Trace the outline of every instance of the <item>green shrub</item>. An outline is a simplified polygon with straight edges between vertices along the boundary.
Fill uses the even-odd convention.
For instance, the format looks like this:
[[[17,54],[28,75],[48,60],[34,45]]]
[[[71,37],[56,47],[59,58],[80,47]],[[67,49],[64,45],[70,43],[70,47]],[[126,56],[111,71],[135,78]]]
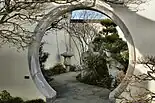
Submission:
[[[0,94],[0,103],[45,103],[45,101],[41,99],[39,99],[24,101],[22,98],[18,97],[12,97],[9,92],[8,92],[5,90],[3,90]]]
[[[5,90],[3,90],[0,94],[0,101],[3,102],[10,100],[13,98],[10,94],[10,93]]]
[[[46,70],[46,71],[48,75],[48,76],[52,76],[64,73],[68,72],[66,70],[66,69],[63,64],[59,63],[57,63],[57,64],[50,68],[51,69]]]
[[[15,97],[11,99],[6,102],[7,103],[24,103],[23,99],[19,97]]]
[[[85,57],[84,61],[83,59],[85,67],[84,68],[83,75],[81,74],[80,73],[77,77],[77,81],[78,80],[81,82],[92,85],[100,86],[106,88],[110,88],[111,86],[112,78],[109,74],[108,69],[106,64],[105,55],[94,55],[90,53],[90,54],[88,53],[87,57]]]
[[[30,100],[23,102],[26,103],[46,103],[44,100],[40,99],[36,99],[34,100]]]
[[[76,66],[72,65],[70,67],[70,72],[72,72],[76,71]]]

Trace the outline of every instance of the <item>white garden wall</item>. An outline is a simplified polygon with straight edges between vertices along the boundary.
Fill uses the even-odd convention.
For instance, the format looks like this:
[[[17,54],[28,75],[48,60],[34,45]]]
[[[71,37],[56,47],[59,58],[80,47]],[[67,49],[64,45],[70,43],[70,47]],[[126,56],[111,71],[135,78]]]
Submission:
[[[29,75],[29,72],[27,58],[27,51],[26,51],[19,53],[15,50],[17,49],[9,48],[8,46],[4,46],[4,47],[0,49],[0,67],[1,65],[0,74],[0,91],[5,89],[9,91],[12,94],[16,96],[20,96],[26,99],[38,98],[43,97],[37,89],[34,84],[31,78],[27,80],[23,79],[25,75]],[[145,10],[141,11],[137,13],[133,11],[129,11],[128,9],[118,6],[113,6],[114,10],[114,11],[121,19],[125,24],[129,30],[131,34],[135,44],[136,50],[136,58],[147,55],[155,55],[155,48],[153,47],[155,43],[154,39],[155,35],[155,1],[152,0],[149,5],[151,6],[146,7]],[[49,36],[48,41],[51,41],[50,45],[46,45],[46,49],[52,53],[47,63],[49,67],[50,67],[55,59],[51,59],[54,58],[57,51],[56,49],[56,45],[54,37]],[[154,82],[149,83],[145,85],[148,87],[155,91]],[[139,71],[143,72],[142,67],[138,65],[136,65],[136,70]],[[60,38],[60,45],[63,44],[63,38],[64,37]],[[62,46],[62,51],[65,50],[65,46]]]

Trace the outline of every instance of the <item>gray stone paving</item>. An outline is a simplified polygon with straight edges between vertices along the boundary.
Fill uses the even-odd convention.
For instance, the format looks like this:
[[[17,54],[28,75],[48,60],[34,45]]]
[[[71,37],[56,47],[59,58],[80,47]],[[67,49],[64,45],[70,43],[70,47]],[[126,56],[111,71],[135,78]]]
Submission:
[[[76,77],[77,73],[75,72],[71,72],[67,73],[52,77],[53,78],[55,79],[49,84],[57,91],[57,98],[55,102],[53,103],[110,103],[108,99],[108,98],[110,91],[107,89],[106,89],[99,87],[94,86],[81,83],[76,80]]]

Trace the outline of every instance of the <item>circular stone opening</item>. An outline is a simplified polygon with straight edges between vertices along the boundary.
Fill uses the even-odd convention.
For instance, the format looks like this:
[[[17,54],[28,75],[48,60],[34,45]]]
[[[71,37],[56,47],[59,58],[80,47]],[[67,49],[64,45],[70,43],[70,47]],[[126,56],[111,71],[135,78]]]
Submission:
[[[43,95],[51,101],[52,100],[56,97],[56,91],[47,83],[42,74],[40,69],[39,58],[39,49],[41,42],[42,38],[44,35],[46,31],[46,30],[54,21],[55,20],[62,15],[68,12],[70,12],[74,10],[84,9],[88,9],[97,11],[105,15],[105,14],[109,17],[119,26],[123,33],[128,45],[129,51],[129,64],[128,69],[126,75],[127,78],[128,74],[132,74],[135,64],[135,51],[134,44],[133,40],[129,31],[125,25],[119,17],[113,12],[109,9],[104,6],[104,4],[95,4],[97,5],[91,8],[86,6],[80,5],[66,5],[57,7],[49,12],[39,23],[36,27],[34,32],[35,32],[32,43],[29,48],[28,57],[30,72],[33,80],[37,87]],[[116,93],[114,92],[116,91],[120,88],[122,88],[122,91],[119,92],[121,93],[126,87],[128,83],[127,82],[122,85],[120,85],[111,93],[110,98],[114,98]]]

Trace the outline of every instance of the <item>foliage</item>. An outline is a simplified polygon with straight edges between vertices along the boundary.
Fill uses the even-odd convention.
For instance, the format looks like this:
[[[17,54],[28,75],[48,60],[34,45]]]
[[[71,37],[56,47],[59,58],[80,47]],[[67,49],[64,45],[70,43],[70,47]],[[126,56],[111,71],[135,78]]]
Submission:
[[[51,80],[48,75],[46,70],[45,69],[45,61],[46,63],[48,56],[49,58],[49,53],[48,52],[44,52],[43,47],[44,43],[41,43],[39,50],[39,61],[41,70],[47,82],[51,81]]]
[[[32,25],[38,22],[45,14],[45,11],[48,9],[46,8],[48,4],[48,6],[53,2],[60,3],[57,1],[67,1],[65,0],[1,0],[0,3],[0,23],[1,27],[0,28],[0,45],[6,44],[7,43],[12,44],[12,45],[23,49],[29,45],[31,41],[33,32],[29,29],[29,25]]]
[[[5,102],[8,103],[25,103],[22,98],[18,97],[13,97],[15,98],[10,99],[7,101]]]
[[[52,67],[51,68],[47,70],[48,74],[48,76],[58,75],[59,74],[66,73],[67,72],[66,69],[63,64],[59,63],[58,63]]]
[[[94,46],[94,51],[105,52],[106,54],[110,54],[105,57],[106,60],[108,65],[109,65],[109,69],[113,68],[113,67],[118,69],[124,72],[125,73],[126,73],[128,66],[129,59],[128,48],[127,43],[120,38],[116,29],[116,25],[112,20],[108,19],[104,19],[101,23],[104,27],[102,31],[100,31],[100,36],[96,37],[93,42]],[[115,80],[114,87],[118,87],[117,86],[121,81],[117,78],[119,77],[115,77]],[[116,65],[121,64],[122,67],[119,67]]]
[[[4,89],[0,95],[0,101],[7,101],[12,99],[13,97],[9,94],[11,93],[9,93],[5,90]]]
[[[106,64],[105,55],[105,54],[100,55],[96,55],[89,53],[87,53],[88,55],[89,56],[85,57],[84,62],[84,72],[86,72],[83,76],[82,73],[77,76],[77,80],[78,80],[82,82],[87,84],[100,86],[106,88],[110,88],[111,86],[112,78],[109,74],[108,69]]]
[[[30,100],[23,102],[26,103],[46,103],[44,100],[40,99],[36,99],[34,100]]]
[[[141,58],[140,58],[137,63],[138,64],[140,64],[144,66],[144,68],[143,67],[139,69],[145,69],[147,70],[146,72],[142,72],[137,74],[132,74],[132,77],[130,77],[130,82],[128,86],[130,86],[123,92],[126,92],[126,94],[129,94],[130,98],[123,95],[118,97],[117,99],[121,102],[124,103],[124,102],[127,103],[151,103],[155,101],[155,93],[152,88],[148,88],[148,86],[144,86],[145,83],[145,85],[147,84],[155,81],[155,75],[154,77],[155,69],[155,56],[145,56]],[[135,94],[131,94],[136,90],[131,90],[134,89],[136,88],[139,90],[135,92],[137,93]]]
[[[14,97],[10,95],[10,93],[5,90],[3,90],[0,94],[0,103],[45,103],[45,101],[41,99],[39,99],[24,101],[23,99],[19,97]]]
[[[41,70],[45,69],[45,61],[46,63],[48,56],[49,58],[49,53],[48,52],[44,52],[43,47],[44,43],[41,43],[39,50],[39,58],[40,66]]]
[[[77,79],[82,82],[89,84],[101,86],[106,88],[110,88],[111,87],[111,83],[113,78],[109,74],[108,67],[109,69],[113,66],[119,69],[124,71],[124,73],[126,72],[128,65],[128,50],[127,43],[120,38],[116,29],[116,25],[112,20],[108,19],[105,19],[101,21],[101,23],[103,27],[102,32],[101,30],[91,43],[91,47],[87,47],[89,48],[86,52],[82,53],[86,55],[84,56],[83,54],[83,61],[84,67],[83,67],[85,74],[81,74],[77,76]],[[123,66],[123,68],[117,67],[118,62],[119,63]],[[118,82],[114,84],[118,84],[119,81],[115,81]],[[109,65],[109,67],[106,66]],[[115,65],[114,63],[115,61]],[[109,54],[111,55],[108,55]]]
[[[25,26],[22,24],[28,24],[32,25],[36,23],[45,15],[46,15],[45,12],[50,4],[54,2],[58,4],[63,4],[75,2],[79,2],[81,0],[29,0],[1,0],[0,3],[0,26],[1,24],[0,33],[0,44],[2,45],[6,43],[10,43],[20,48],[25,48],[29,44],[32,37],[32,31],[30,30]],[[123,4],[123,5],[132,4],[141,4],[147,2],[147,0],[126,0]],[[115,3],[115,1],[107,0],[103,0],[103,1],[109,3],[107,2]],[[91,2],[97,2],[96,1],[96,0],[91,0]],[[116,1],[118,3],[119,1],[120,0]],[[94,4],[96,3],[92,3]],[[51,25],[52,27],[52,24]]]
[[[105,19],[99,23],[101,23],[101,24],[107,28],[111,26],[114,27],[118,26],[111,20],[109,19]]]
[[[120,38],[116,29],[116,24],[113,24],[115,23],[111,21],[113,20],[108,19],[104,19],[101,23],[104,27],[102,31],[100,31],[100,35],[95,38],[93,42],[94,46],[95,45],[93,49],[95,50],[93,51],[102,51],[106,52],[110,54],[110,56],[108,57],[110,61],[116,61],[120,63],[123,67],[124,68],[117,68],[119,69],[123,69],[124,72],[126,72],[128,65],[129,57],[128,52],[128,48],[127,43]]]
[[[44,43],[42,42],[39,49],[39,60],[40,66],[42,73],[43,74],[45,79],[46,79],[47,82],[49,82],[54,79],[50,77],[56,75],[60,74],[65,73],[66,73],[66,69],[63,64],[59,63],[58,63],[52,67],[48,69],[45,68],[45,63],[47,60],[49,56],[49,53],[48,52],[44,52],[43,47]]]
[[[76,70],[76,66],[72,65],[70,65],[70,72],[75,72]]]

